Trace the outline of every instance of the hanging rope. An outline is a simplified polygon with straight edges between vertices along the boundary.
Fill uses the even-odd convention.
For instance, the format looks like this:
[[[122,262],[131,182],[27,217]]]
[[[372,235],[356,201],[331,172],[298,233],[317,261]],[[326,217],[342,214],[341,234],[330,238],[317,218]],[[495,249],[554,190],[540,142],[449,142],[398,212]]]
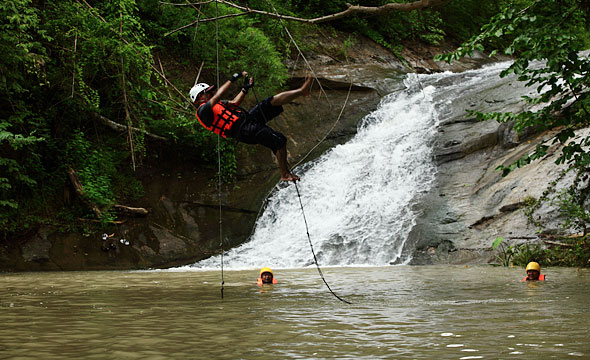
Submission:
[[[221,300],[224,296],[224,252],[222,230],[222,204],[221,200],[222,196],[221,191],[222,182],[221,173],[221,163],[220,140],[220,136],[217,136],[217,146],[218,168],[218,189],[219,211],[219,229],[220,243],[221,255],[220,260],[221,266]],[[215,22],[216,26],[216,81],[217,89],[221,88],[220,87],[219,66],[219,34],[218,21],[217,18]],[[215,1],[216,13],[216,19],[218,16],[218,4],[217,0]]]
[[[280,23],[294,45],[303,59],[313,76],[318,82],[319,87],[321,92],[325,95],[327,103],[330,107],[332,106],[327,95],[318,79],[318,78],[313,69],[296,42],[286,26],[283,21],[277,10],[270,0],[267,0],[267,3],[270,5],[277,16]]]
[[[308,151],[294,166],[294,168],[295,168],[301,164],[318,146],[326,140],[329,135],[334,129],[340,120],[349,99],[353,83],[352,82],[352,77],[351,79],[347,95],[343,105],[339,114],[336,120],[328,131],[321,140]]]
[[[328,289],[337,299],[348,304],[352,304],[351,303],[343,299],[333,292],[326,280],[320,267],[312,244],[308,226],[303,207],[299,190],[296,181],[294,181],[295,186],[298,197],[306,229],[307,236],[310,247],[314,260],[316,267],[321,278]],[[252,89],[255,96],[256,101],[259,106],[260,102],[258,96],[254,87]],[[263,116],[266,124],[268,120],[263,109],[261,107],[261,112]],[[289,172],[292,172],[289,168]]]
[[[332,295],[333,295],[339,300],[343,302],[348,304],[352,304],[352,303],[340,297],[332,290],[327,282],[319,265],[318,262],[309,233],[309,229],[304,211],[300,194],[300,193],[297,185],[295,181],[295,186],[300,205],[300,206],[305,224],[307,236],[311,251],[313,255],[314,261],[317,268],[319,274],[324,283]]]

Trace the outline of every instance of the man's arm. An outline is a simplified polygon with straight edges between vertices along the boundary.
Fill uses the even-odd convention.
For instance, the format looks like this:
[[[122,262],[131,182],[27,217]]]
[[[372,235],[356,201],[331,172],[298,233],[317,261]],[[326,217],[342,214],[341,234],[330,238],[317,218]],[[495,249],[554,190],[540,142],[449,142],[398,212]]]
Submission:
[[[229,104],[237,106],[240,106],[244,98],[245,98],[246,92],[242,89],[235,97],[234,99],[228,102]]]
[[[232,82],[236,80],[241,76],[247,76],[247,71],[246,73],[245,71],[240,74],[237,77],[233,76],[232,79],[228,80],[222,85],[220,87],[217,91],[212,97],[209,101],[212,105],[215,104],[221,100],[223,96],[228,90]]]
[[[236,106],[240,106],[245,97],[247,93],[249,88],[253,86],[254,80],[253,78],[249,78],[248,80],[247,76],[244,82],[244,86],[235,98],[228,103]]]

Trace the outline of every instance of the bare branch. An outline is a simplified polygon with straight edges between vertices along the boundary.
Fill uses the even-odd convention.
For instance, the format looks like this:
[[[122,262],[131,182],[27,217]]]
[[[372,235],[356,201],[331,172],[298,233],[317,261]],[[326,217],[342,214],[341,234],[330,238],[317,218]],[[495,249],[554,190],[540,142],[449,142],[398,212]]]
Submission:
[[[104,125],[105,125],[116,131],[121,131],[119,132],[127,131],[127,126],[120,124],[101,115],[93,112],[92,114],[95,118],[97,120]],[[131,130],[134,131],[143,133],[144,135],[157,140],[164,141],[168,141],[168,139],[164,137],[150,133],[144,130],[139,129],[131,126]]]
[[[169,32],[164,34],[164,36],[167,36],[199,23],[208,22],[210,22],[226,18],[230,18],[235,17],[247,15],[250,13],[248,12],[242,12],[244,13],[230,14],[221,16],[213,18],[199,19],[195,21],[180,27]]]
[[[98,218],[102,218],[102,213],[97,205],[88,198],[84,189],[80,181],[77,173],[72,167],[68,167],[68,176],[73,186],[76,193],[80,199],[82,201],[90,207],[94,213]]]
[[[114,207],[116,210],[121,212],[127,214],[135,216],[144,216],[148,215],[149,211],[148,210],[144,208],[140,208],[132,207],[116,204],[115,203]]]
[[[164,5],[181,6],[191,6],[191,7],[203,5],[211,3],[215,1],[216,0],[208,0],[210,1],[206,1],[194,3],[173,3],[162,1],[159,2],[159,3]]]
[[[133,141],[132,125],[131,127],[132,122],[129,110],[129,103],[127,98],[124,61],[123,55],[121,55],[121,83],[122,88],[124,104],[125,116],[127,124],[127,129],[128,139],[130,147],[130,153],[132,161],[133,170],[135,171],[136,169],[135,153]],[[120,27],[119,32],[122,37],[122,29],[123,21],[122,12],[120,12]]]
[[[242,6],[225,0],[218,0],[218,2],[242,11],[242,13],[225,15],[212,18],[201,19],[174,30],[165,34],[166,36],[200,22],[209,22],[231,17],[241,16],[251,14],[257,14],[267,16],[273,18],[314,24],[332,21],[353,15],[366,16],[371,16],[382,15],[393,11],[402,12],[408,12],[446,4],[453,0],[419,0],[407,3],[390,3],[376,7],[372,7],[347,4],[348,8],[344,11],[320,17],[309,19],[273,13]],[[179,6],[195,5],[193,4],[176,4],[160,2],[164,4]],[[204,4],[207,2],[195,3],[198,4]]]
[[[74,69],[72,79],[72,88],[71,95],[72,99],[74,96],[75,89],[75,85],[76,65],[76,61],[77,41],[77,32],[76,32],[74,44],[73,57],[73,65]]]
[[[195,81],[194,85],[197,85],[198,81],[200,77],[200,75],[204,65],[204,61],[202,61],[197,75]]]

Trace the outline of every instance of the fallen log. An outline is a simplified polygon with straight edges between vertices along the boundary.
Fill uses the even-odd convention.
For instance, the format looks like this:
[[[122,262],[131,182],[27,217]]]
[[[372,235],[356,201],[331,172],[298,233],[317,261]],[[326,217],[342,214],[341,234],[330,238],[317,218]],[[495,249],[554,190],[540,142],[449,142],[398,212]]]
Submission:
[[[100,210],[97,205],[87,198],[86,194],[80,181],[77,172],[73,168],[69,167],[68,170],[68,176],[73,186],[76,193],[81,200],[90,207],[95,214],[98,218],[102,218],[102,214]]]
[[[130,215],[137,216],[147,216],[149,212],[148,210],[144,208],[140,208],[132,207],[121,205],[116,204],[114,207],[117,211]]]
[[[103,223],[103,221],[98,219],[94,219],[78,218],[78,220],[84,222]],[[105,223],[119,225],[121,224],[124,224],[127,220],[115,220],[111,221],[108,221]]]
[[[170,140],[162,136],[156,135],[140,129],[133,127],[128,128],[128,126],[120,124],[101,115],[93,112],[91,113],[95,119],[104,125],[116,131],[122,132],[131,130],[135,132],[139,132],[144,134],[146,136],[160,141],[167,142]]]
[[[575,245],[571,244],[563,243],[555,241],[547,240],[543,240],[544,243],[560,246],[568,247],[572,247]]]

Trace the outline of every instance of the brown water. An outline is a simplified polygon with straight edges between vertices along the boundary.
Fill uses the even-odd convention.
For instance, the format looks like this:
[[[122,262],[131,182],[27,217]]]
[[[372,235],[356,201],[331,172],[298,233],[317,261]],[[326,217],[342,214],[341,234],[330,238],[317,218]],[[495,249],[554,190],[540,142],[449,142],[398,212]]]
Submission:
[[[544,269],[548,282],[520,283],[524,270],[484,266],[470,267],[437,266],[423,267],[396,266],[359,268],[325,268],[324,273],[334,292],[354,304],[348,305],[337,300],[327,291],[315,269],[276,270],[279,285],[259,287],[255,285],[256,271],[225,271],[224,300],[220,298],[220,272],[89,272],[0,274],[0,359],[277,359],[281,358],[324,359],[328,358],[371,359],[505,359],[590,358],[590,271],[561,268]]]

